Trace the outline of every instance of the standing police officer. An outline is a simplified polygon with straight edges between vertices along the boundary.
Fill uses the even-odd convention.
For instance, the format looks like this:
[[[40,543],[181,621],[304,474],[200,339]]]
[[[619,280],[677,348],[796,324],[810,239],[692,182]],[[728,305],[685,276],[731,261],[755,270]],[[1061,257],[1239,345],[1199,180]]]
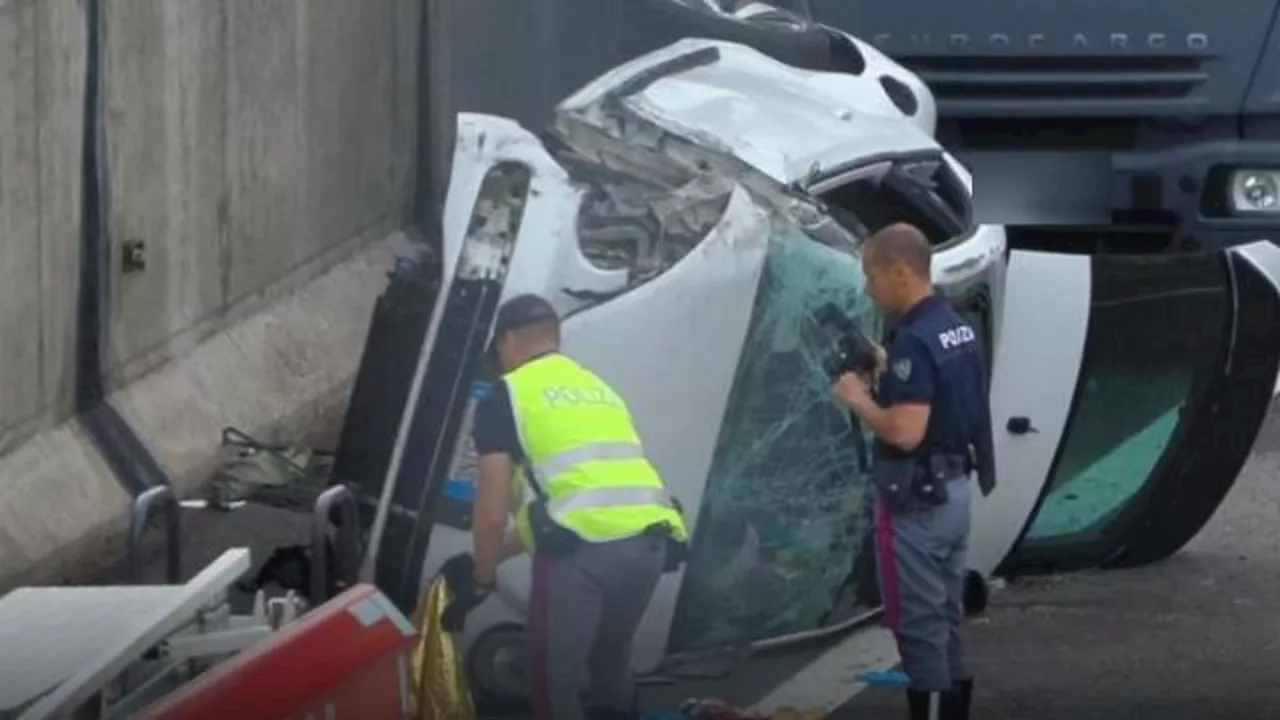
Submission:
[[[973,679],[966,672],[959,631],[963,616],[963,595],[970,516],[969,474],[979,468],[979,485],[986,496],[994,487],[990,418],[982,346],[975,332],[942,297],[933,294],[931,283],[931,247],[921,231],[907,224],[894,224],[874,234],[864,245],[862,262],[867,291],[886,316],[898,319],[888,334],[876,401],[870,393],[870,379],[849,372],[838,379],[833,392],[876,434],[873,480],[877,494],[876,543],[886,623],[895,634],[904,670],[909,679],[908,700],[911,720],[968,720]]]
[[[498,311],[493,337],[504,375],[477,407],[473,433],[480,460],[473,516],[474,556],[458,555],[441,568],[456,596],[443,618],[446,629],[459,630],[467,613],[485,599],[494,586],[496,569],[502,560],[527,550],[534,554],[528,623],[533,710],[538,720],[628,720],[639,717],[631,671],[632,641],[662,573],[674,563],[688,536],[684,522],[653,465],[646,458],[627,406],[619,395],[598,376],[559,352],[560,324],[552,305],[537,295],[521,295],[506,302]],[[506,529],[514,482],[523,497],[525,484],[536,498],[519,509],[513,530]],[[580,694],[587,689],[586,708]]]

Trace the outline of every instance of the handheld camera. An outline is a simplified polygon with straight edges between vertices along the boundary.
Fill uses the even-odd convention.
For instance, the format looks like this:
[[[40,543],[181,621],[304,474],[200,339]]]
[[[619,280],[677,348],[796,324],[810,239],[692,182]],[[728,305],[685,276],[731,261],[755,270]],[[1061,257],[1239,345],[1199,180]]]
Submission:
[[[862,332],[857,323],[848,316],[840,307],[833,303],[828,303],[815,311],[814,318],[820,328],[833,330],[837,336],[834,347],[824,362],[824,370],[833,380],[845,373],[852,372],[872,376],[877,368],[877,358],[876,345]]]

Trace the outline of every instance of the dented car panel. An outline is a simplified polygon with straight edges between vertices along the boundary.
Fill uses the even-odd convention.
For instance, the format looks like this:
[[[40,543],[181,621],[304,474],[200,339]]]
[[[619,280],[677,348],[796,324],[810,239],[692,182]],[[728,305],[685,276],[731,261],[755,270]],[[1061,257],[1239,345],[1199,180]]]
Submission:
[[[872,78],[834,73],[818,73],[791,68],[743,45],[690,38],[615,68],[559,104],[558,111],[596,122],[602,107],[609,99],[672,133],[742,159],[778,181],[793,182],[876,155],[902,154],[938,147],[927,130],[907,121]]]

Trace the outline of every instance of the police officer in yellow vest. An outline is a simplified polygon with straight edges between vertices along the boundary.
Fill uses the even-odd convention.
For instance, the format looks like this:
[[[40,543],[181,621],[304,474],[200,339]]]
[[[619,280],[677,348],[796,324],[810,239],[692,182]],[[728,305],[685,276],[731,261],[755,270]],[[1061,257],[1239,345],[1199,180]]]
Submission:
[[[505,559],[526,551],[534,556],[528,623],[532,704],[537,720],[621,720],[639,717],[630,665],[633,638],[661,575],[681,561],[687,534],[682,515],[646,456],[625,402],[604,380],[559,351],[560,323],[550,303],[534,294],[511,298],[498,310],[494,333],[497,356],[505,374],[476,408],[473,434],[480,462],[473,516],[474,558],[459,555],[442,570],[455,588],[455,601],[446,612],[445,625],[459,628],[467,612],[482,602],[494,586],[496,567]],[[522,484],[520,496],[533,498],[518,509],[514,528],[508,529],[512,482]]]

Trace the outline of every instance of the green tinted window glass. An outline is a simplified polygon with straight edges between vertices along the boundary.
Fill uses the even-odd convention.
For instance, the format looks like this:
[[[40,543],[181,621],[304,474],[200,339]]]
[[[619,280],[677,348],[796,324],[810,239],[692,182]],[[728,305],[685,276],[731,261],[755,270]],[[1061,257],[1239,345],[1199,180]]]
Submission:
[[[835,332],[816,324],[815,311],[833,302],[873,337],[879,337],[880,321],[864,291],[858,257],[849,249],[835,249],[790,228],[772,239],[701,506],[697,530],[671,635],[674,651],[719,646],[815,629],[829,621],[839,598],[850,595],[855,559],[862,552],[870,528],[868,476],[865,471],[867,435],[856,441],[850,416],[833,401],[825,363],[834,347]]]
[[[1108,553],[1112,535],[1123,528],[1127,509],[1142,496],[1142,491],[1159,472],[1160,459],[1176,436],[1182,409],[1195,400],[1201,384],[1218,364],[1228,296],[1219,258],[1189,255],[1174,259],[1101,257],[1095,260],[1089,325],[1074,411],[1069,421],[1045,500],[1018,552]]]

